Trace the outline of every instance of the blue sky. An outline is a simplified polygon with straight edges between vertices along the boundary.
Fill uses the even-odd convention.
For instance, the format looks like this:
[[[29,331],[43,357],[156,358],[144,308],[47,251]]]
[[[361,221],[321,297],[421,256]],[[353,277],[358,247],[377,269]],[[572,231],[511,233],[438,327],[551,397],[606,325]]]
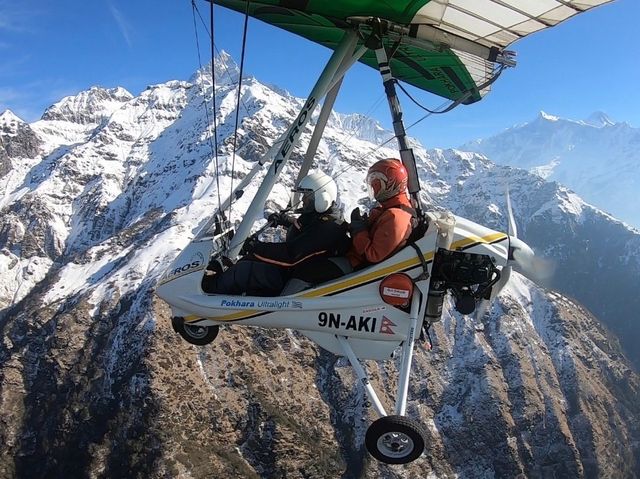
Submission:
[[[107,87],[123,86],[136,96],[148,85],[175,79],[188,79],[198,66],[191,2],[187,0],[112,0],[94,1],[62,0],[54,2],[0,0],[0,111],[9,108],[26,121],[36,121],[46,107],[64,97],[96,85]],[[532,120],[540,110],[566,118],[581,119],[600,109],[616,120],[640,127],[640,40],[637,35],[640,6],[639,0],[618,0],[511,45],[518,54],[518,67],[505,71],[486,98],[472,106],[461,106],[448,114],[429,117],[409,132],[429,147],[453,147],[471,139],[489,136],[513,125]],[[253,20],[249,24],[245,73],[281,87],[300,97],[308,94],[330,51]],[[359,64],[347,77],[336,106],[337,111],[369,113],[389,126],[386,101],[370,111],[382,92],[379,73]],[[242,16],[216,7],[216,44],[239,60],[241,46]],[[421,117],[422,113],[401,96],[407,125]],[[209,60],[208,38],[199,24],[203,63]],[[421,93],[420,101],[433,108],[440,106],[443,100]],[[208,2],[197,0],[198,7],[208,23]]]

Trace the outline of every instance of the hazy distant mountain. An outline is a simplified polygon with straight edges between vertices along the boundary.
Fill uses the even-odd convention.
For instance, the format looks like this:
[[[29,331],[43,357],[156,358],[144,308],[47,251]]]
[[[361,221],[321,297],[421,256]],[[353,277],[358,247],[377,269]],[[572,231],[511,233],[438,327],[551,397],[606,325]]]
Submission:
[[[453,150],[426,150],[415,143],[425,202],[500,229],[505,227],[504,184],[509,183],[522,237],[559,263],[553,285],[576,299],[537,286],[517,275],[482,321],[447,313],[433,330],[434,352],[418,346],[408,411],[426,424],[431,438],[424,457],[404,468],[388,467],[370,460],[362,445],[370,410],[365,407],[363,385],[355,381],[345,361],[323,351],[296,332],[228,327],[210,347],[196,348],[181,341],[169,326],[170,310],[152,294],[159,276],[231,189],[290,122],[304,101],[252,78],[243,80],[238,152],[233,179],[231,173],[237,67],[226,54],[216,62],[219,154],[216,166],[202,92],[212,89],[207,72],[198,72],[189,80],[153,85],[136,97],[121,89],[93,88],[51,106],[40,121],[28,125],[8,111],[0,117],[0,404],[0,477],[300,477],[431,478],[526,477],[632,477],[640,475],[640,380],[614,338],[578,301],[588,306],[609,329],[622,335],[628,353],[636,353],[638,297],[632,289],[640,273],[640,234],[588,204],[566,188],[521,170],[497,165],[481,155]],[[317,154],[319,166],[336,177],[346,212],[365,198],[364,175],[373,158],[398,154],[391,149],[374,146],[392,134],[364,116],[333,114]],[[290,167],[274,190],[270,206],[285,206],[295,173]],[[382,388],[397,381],[390,364],[370,364],[373,383]],[[234,207],[233,219],[239,218],[259,185],[259,177]],[[299,161],[304,149],[295,150],[293,162]],[[382,401],[390,405],[394,399],[383,394]]]
[[[561,118],[541,112],[537,118],[531,122],[516,126],[492,137],[464,144],[460,149],[482,153],[496,163],[528,169],[546,179],[557,181],[572,189],[588,202],[640,229],[640,200],[637,195],[640,185],[640,130],[622,122],[615,122],[602,112],[593,113],[587,120],[577,121]]]

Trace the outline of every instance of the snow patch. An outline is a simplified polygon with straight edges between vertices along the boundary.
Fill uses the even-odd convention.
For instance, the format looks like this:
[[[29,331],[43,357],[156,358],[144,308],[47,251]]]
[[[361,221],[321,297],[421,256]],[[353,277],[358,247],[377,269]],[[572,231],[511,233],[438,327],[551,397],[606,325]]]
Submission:
[[[81,292],[85,291],[99,283],[109,274],[114,267],[116,262],[128,253],[128,249],[126,249],[115,255],[103,254],[89,262],[81,264],[71,262],[66,264],[59,272],[58,280],[54,283],[51,289],[45,296],[43,300],[45,304],[50,304],[69,296],[76,295]]]
[[[17,303],[21,300],[31,291],[34,286],[44,278],[51,267],[53,263],[48,257],[35,256],[28,258],[20,258],[4,248],[0,253],[0,311],[6,307]]]
[[[554,122],[555,122],[561,119],[560,118],[556,116],[549,114],[543,111],[540,111],[539,114],[539,118],[549,121]]]
[[[552,176],[556,167],[560,164],[560,159],[554,158],[551,162],[545,165],[537,166],[530,169],[530,172],[546,180]]]

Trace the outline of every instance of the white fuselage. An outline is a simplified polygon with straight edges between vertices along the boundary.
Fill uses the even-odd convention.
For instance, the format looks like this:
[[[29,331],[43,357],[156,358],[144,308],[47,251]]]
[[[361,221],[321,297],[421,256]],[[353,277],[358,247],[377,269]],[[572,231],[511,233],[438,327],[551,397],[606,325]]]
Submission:
[[[420,279],[423,272],[423,263],[414,247],[408,246],[384,261],[323,284],[288,296],[264,297],[206,294],[200,286],[206,265],[214,247],[213,237],[194,239],[176,259],[159,282],[156,293],[171,306],[173,315],[183,317],[186,324],[211,325],[238,324],[277,328],[290,328],[298,330],[334,353],[340,352],[335,335],[348,337],[358,357],[376,359],[388,358],[394,349],[408,336],[409,311],[389,305],[382,301],[379,291],[380,282],[390,274],[402,272],[415,279],[416,289],[426,296],[430,279]],[[459,217],[449,216],[444,220],[433,213],[428,231],[416,243],[430,272],[435,252],[440,247],[458,251],[491,256],[498,268],[507,264],[508,236]]]

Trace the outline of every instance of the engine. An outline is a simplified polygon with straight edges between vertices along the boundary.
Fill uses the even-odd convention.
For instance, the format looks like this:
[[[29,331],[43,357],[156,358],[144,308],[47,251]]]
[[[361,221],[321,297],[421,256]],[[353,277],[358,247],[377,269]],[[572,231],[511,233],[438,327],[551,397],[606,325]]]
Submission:
[[[477,301],[481,299],[489,299],[492,287],[500,279],[500,272],[489,255],[474,254],[449,250],[440,248],[436,253],[432,268],[428,303],[425,318],[428,322],[438,321],[441,316],[444,297],[447,291],[451,292],[455,300],[455,309],[462,314],[470,314],[475,310]]]

